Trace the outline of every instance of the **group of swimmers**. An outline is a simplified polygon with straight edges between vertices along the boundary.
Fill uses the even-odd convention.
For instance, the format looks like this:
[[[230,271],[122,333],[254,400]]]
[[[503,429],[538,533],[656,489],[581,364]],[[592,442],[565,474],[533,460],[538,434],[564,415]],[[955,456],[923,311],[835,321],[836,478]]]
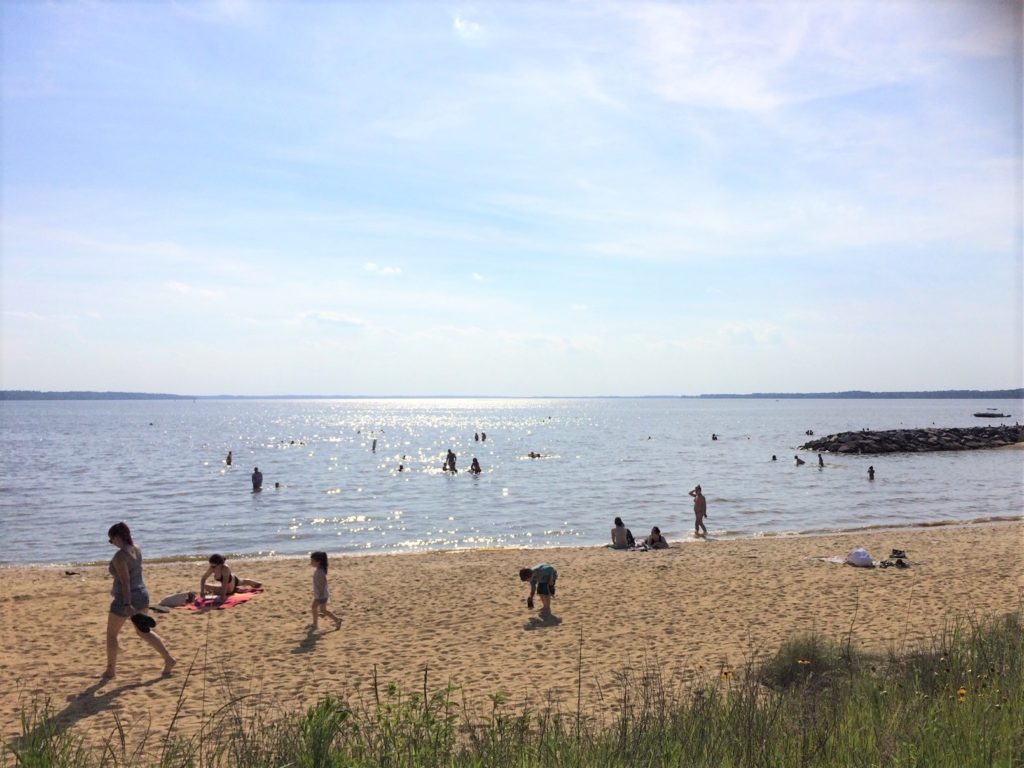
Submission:
[[[454,474],[458,472],[456,467],[457,457],[455,453],[449,448],[443,466],[443,471]],[[469,472],[473,474],[480,474],[482,469],[477,458],[473,456],[470,467]],[[404,466],[400,465],[399,471],[403,471]]]
[[[825,465],[822,453],[817,453],[818,463],[818,469],[824,469]],[[794,462],[796,466],[802,466],[806,464],[805,460],[801,459],[798,455],[794,455]],[[873,466],[869,466],[867,472],[869,480],[874,480],[875,476],[875,471]],[[772,454],[771,461],[777,461],[777,456]],[[808,432],[808,434],[813,434],[812,432]]]

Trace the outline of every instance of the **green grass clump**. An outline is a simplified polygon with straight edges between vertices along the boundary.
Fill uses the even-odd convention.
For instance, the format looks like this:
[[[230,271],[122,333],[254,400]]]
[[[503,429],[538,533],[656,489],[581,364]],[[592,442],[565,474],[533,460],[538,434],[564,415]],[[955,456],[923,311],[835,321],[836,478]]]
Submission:
[[[625,672],[594,702],[583,702],[581,685],[572,711],[563,711],[552,701],[538,707],[511,708],[503,694],[493,695],[489,714],[470,718],[466,705],[453,700],[459,689],[451,684],[433,691],[425,670],[421,691],[409,692],[376,680],[354,705],[329,695],[302,712],[272,713],[257,696],[236,698],[210,717],[198,734],[186,740],[173,731],[128,753],[123,732],[100,749],[88,748],[43,705],[22,716],[22,735],[2,748],[0,767],[93,768],[253,768],[274,766],[304,768],[551,767],[684,766],[736,768],[781,766],[857,768],[871,766],[1024,767],[1024,628],[1018,615],[983,624],[962,623],[949,627],[925,649],[873,658],[813,636],[793,639],[764,663],[739,670],[722,669],[718,678],[685,688],[669,686],[655,665]],[[614,714],[605,718],[587,713],[607,710],[614,703]],[[583,679],[582,640],[578,662]]]
[[[809,686],[826,687],[850,676],[862,660],[850,651],[848,647],[826,642],[819,636],[809,635],[786,642],[772,658],[757,670],[757,679],[767,687],[777,690],[803,688]]]
[[[87,768],[95,763],[89,751],[84,748],[81,741],[62,727],[53,716],[51,704],[47,699],[43,704],[33,703],[30,710],[22,712],[20,719],[22,735],[14,744],[4,745],[4,757],[2,765],[6,768],[8,755],[13,757],[16,765],[25,768]]]

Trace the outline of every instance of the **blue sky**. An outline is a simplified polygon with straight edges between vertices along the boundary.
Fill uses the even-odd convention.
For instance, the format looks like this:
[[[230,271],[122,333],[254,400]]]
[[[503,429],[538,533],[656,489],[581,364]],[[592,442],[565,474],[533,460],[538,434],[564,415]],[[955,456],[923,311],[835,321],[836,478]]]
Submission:
[[[223,2],[5,3],[2,8],[2,389],[159,391],[193,394],[396,394],[616,395],[1022,387],[1021,18],[1018,2],[798,2],[276,3]]]

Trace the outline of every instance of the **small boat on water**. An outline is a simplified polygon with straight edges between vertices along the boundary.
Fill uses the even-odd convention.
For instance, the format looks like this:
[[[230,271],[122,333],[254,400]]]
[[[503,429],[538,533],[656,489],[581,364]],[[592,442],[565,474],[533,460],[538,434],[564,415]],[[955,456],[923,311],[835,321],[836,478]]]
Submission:
[[[996,410],[991,408],[983,412],[978,412],[974,413],[974,417],[989,418],[1010,418],[1010,414],[1005,414],[994,411]]]

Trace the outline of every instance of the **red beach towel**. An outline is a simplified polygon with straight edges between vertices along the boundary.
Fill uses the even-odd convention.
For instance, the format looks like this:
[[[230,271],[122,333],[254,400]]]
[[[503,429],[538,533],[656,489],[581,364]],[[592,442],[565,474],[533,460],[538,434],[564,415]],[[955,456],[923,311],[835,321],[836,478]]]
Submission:
[[[233,607],[248,601],[264,591],[263,588],[254,588],[249,591],[243,592],[237,592],[222,600],[210,597],[202,598],[197,597],[194,603],[183,606],[191,611],[196,612],[206,612],[212,610],[219,610]]]

